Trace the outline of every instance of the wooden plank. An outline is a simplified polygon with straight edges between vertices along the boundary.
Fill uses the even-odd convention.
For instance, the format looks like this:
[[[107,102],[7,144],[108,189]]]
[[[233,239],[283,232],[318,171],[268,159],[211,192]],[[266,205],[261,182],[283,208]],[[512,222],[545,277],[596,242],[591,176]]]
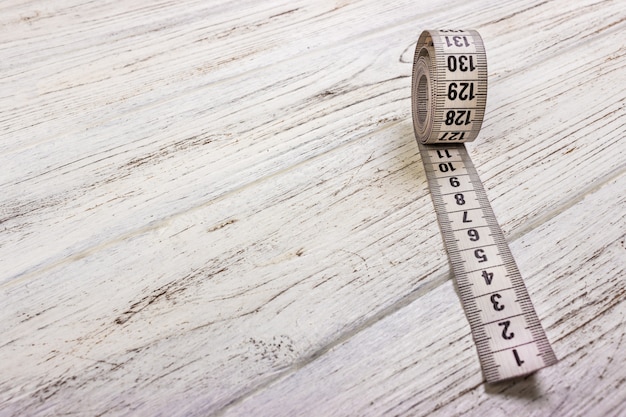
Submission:
[[[107,4],[78,3],[56,11],[16,10],[7,14],[3,24],[9,31],[6,40],[7,74],[4,83],[21,92],[17,97],[28,96],[23,107],[15,106],[8,124],[16,123],[18,136],[13,143],[2,145],[14,149],[45,140],[55,139],[121,118],[127,121],[127,113],[173,100],[189,101],[188,95],[196,89],[205,89],[201,106],[207,111],[207,89],[220,88],[214,84],[224,82],[235,83],[238,76],[307,55],[315,55],[341,42],[349,43],[369,33],[388,30],[417,16],[419,11],[392,4],[377,10],[377,19],[371,19],[373,1],[339,5],[329,2],[301,2],[256,2],[220,3],[196,2],[150,4],[114,2]],[[421,8],[419,14],[441,11],[442,5],[430,4]],[[283,69],[268,79],[270,85],[279,84]],[[33,113],[43,118],[46,126],[39,126],[42,120],[25,120]],[[461,15],[469,6],[457,7],[455,14]],[[514,9],[514,2],[509,2],[507,8]],[[294,36],[294,28],[298,28],[298,36]],[[451,6],[464,3],[457,0]],[[48,112],[40,111],[44,105]],[[291,72],[289,79],[297,75]]]

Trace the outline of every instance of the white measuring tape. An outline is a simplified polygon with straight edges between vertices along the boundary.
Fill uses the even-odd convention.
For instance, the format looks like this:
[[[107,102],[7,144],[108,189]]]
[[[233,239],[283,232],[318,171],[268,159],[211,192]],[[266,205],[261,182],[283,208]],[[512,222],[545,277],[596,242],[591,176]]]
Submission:
[[[557,360],[537,316],[519,271],[488,200],[483,186],[463,143],[474,140],[481,127],[485,110],[487,90],[487,66],[484,45],[478,32],[471,30],[431,30],[422,32],[416,47],[412,81],[412,102],[413,124],[440,228],[456,279],[458,289],[471,329],[486,381],[493,382],[527,374],[555,363]]]

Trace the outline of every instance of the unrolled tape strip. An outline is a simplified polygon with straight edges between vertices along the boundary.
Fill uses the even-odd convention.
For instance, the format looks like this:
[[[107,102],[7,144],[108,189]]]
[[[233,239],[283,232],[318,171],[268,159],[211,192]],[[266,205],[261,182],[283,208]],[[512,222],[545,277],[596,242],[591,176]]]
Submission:
[[[416,46],[412,81],[412,109],[414,129],[424,166],[440,228],[456,280],[458,291],[469,322],[485,378],[490,383],[531,373],[543,367],[554,364],[557,360],[537,316],[522,278],[488,200],[483,186],[463,143],[474,140],[479,132],[484,118],[487,93],[487,65],[484,45],[478,32],[471,30],[429,30],[422,33]]]

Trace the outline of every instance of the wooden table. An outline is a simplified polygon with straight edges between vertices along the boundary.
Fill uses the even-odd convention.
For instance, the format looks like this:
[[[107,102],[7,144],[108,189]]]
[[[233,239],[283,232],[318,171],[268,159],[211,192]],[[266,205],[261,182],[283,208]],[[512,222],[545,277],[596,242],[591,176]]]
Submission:
[[[0,415],[171,416],[367,416],[394,415],[626,416],[625,270],[626,266],[626,114],[626,8],[621,0],[498,1],[494,0],[316,2],[294,1],[69,1],[39,2],[11,0],[0,5]],[[436,221],[412,127],[409,92],[414,45],[422,29],[477,28],[485,41],[489,66],[489,94],[485,122],[477,141],[467,145],[560,363],[531,376],[493,385],[485,384]]]

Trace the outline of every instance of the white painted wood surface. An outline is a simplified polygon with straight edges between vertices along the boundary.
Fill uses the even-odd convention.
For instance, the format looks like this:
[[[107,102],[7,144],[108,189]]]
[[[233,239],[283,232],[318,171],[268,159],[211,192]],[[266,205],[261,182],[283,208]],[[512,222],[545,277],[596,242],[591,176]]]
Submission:
[[[626,9],[621,1],[392,1],[87,2],[10,0],[0,7],[0,415],[190,415],[431,415],[626,416],[625,268],[626,264],[626,153],[624,104],[626,100]],[[468,146],[560,363],[526,378],[490,386],[484,383],[468,326],[455,290],[426,184],[410,118],[410,77],[413,46],[423,28],[465,27],[479,29],[487,47],[490,80],[486,120],[478,140]]]

